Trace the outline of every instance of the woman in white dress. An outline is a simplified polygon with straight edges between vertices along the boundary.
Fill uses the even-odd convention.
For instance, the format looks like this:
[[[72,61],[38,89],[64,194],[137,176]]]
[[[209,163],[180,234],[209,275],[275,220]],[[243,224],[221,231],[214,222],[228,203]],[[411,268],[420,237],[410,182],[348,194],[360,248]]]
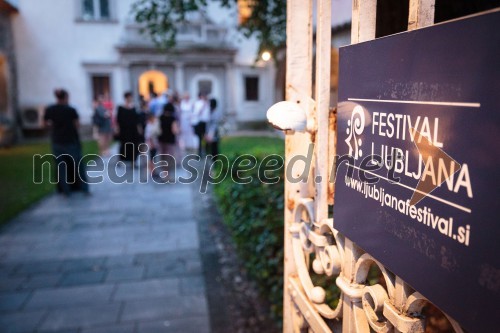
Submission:
[[[197,146],[196,137],[193,131],[191,124],[191,117],[193,110],[193,106],[194,104],[190,97],[189,93],[185,93],[182,98],[180,104],[180,112],[181,110],[180,118],[180,122],[181,132],[179,138],[179,145],[182,150],[194,150]]]

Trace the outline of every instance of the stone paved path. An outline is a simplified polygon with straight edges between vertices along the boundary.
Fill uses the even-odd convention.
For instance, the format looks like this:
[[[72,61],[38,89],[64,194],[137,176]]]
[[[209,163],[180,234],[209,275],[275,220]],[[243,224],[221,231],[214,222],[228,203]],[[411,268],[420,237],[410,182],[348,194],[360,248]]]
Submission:
[[[112,184],[109,180],[99,185],[91,185],[92,197],[76,194],[69,199],[53,194],[19,216],[0,232],[0,332],[66,332],[90,333],[210,332],[210,327],[197,228],[194,217],[190,185],[172,184],[139,184],[136,170],[135,184]]]

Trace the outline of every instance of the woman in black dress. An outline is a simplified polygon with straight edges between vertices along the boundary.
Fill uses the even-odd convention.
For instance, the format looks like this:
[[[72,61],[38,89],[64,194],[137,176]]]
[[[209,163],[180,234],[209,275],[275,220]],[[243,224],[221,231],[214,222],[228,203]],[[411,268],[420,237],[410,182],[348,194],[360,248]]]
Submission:
[[[177,136],[179,133],[179,128],[175,113],[175,106],[169,102],[163,107],[163,111],[159,119],[161,129],[161,133],[158,138],[159,144],[159,152],[163,161],[166,161],[167,165],[163,171],[167,171],[167,182],[175,182],[175,174],[177,146]]]
[[[117,114],[117,124],[118,138],[120,141],[120,159],[123,161],[129,161],[133,163],[138,155],[137,151],[140,139],[140,117],[133,103],[133,99],[131,91],[124,94],[125,104],[118,107]]]

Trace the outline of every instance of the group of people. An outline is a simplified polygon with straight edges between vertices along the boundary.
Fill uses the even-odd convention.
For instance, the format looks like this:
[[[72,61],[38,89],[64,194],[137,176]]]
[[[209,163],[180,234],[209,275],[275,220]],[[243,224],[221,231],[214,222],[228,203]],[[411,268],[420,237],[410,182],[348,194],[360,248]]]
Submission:
[[[100,152],[104,155],[109,154],[109,146],[113,136],[120,141],[120,155],[122,160],[134,163],[138,155],[138,148],[141,143],[147,144],[151,160],[154,161],[155,156],[168,154],[180,159],[181,152],[197,146],[198,153],[201,157],[204,153],[216,156],[218,152],[218,145],[219,137],[218,128],[220,117],[216,99],[208,99],[207,94],[200,93],[197,100],[193,101],[187,93],[180,99],[177,93],[166,93],[159,96],[153,92],[148,102],[141,96],[139,110],[135,107],[132,93],[128,92],[124,94],[124,103],[117,108],[115,118],[112,114],[112,108],[107,107],[103,96],[99,96],[94,103],[94,110],[93,123],[97,132]],[[193,138],[197,138],[195,143],[193,146]],[[154,163],[150,163],[151,169]]]
[[[128,92],[124,94],[124,103],[117,107],[115,116],[113,113],[113,103],[105,96],[97,96],[94,102],[94,113],[92,119],[99,146],[100,154],[104,156],[109,155],[110,144],[114,138],[120,140],[120,160],[134,163],[139,154],[138,150],[141,143],[147,144],[151,161],[156,162],[154,158],[159,154],[164,156],[168,154],[180,159],[180,151],[192,148],[191,142],[195,134],[197,138],[198,154],[202,155],[204,149],[206,154],[217,155],[219,138],[218,127],[220,116],[215,99],[208,99],[206,93],[200,93],[196,101],[192,101],[187,93],[180,99],[176,93],[160,96],[152,95],[149,102],[142,98],[140,108],[136,108],[132,93]],[[80,190],[85,193],[89,193],[84,170],[76,170],[76,165],[83,168],[83,163],[78,163],[82,157],[82,148],[78,131],[79,123],[79,116],[75,108],[71,107],[69,103],[69,93],[63,89],[56,89],[54,92],[56,103],[46,108],[44,118],[46,127],[50,129],[52,150],[56,158],[58,180],[57,189],[67,197],[75,190]],[[203,142],[207,143],[203,150]]]
[[[221,118],[221,115],[217,105],[217,100],[213,98],[209,99],[205,93],[199,93],[198,98],[195,102],[191,101],[189,94],[185,94],[179,104],[179,109],[181,113],[181,118],[184,124],[183,129],[189,132],[189,125],[192,125],[192,132],[196,135],[197,139],[198,154],[201,156],[203,152],[203,147],[202,142],[205,141],[205,152],[214,156],[218,155],[219,151],[218,152],[219,133],[218,129]],[[188,146],[189,135],[182,140],[184,146]]]

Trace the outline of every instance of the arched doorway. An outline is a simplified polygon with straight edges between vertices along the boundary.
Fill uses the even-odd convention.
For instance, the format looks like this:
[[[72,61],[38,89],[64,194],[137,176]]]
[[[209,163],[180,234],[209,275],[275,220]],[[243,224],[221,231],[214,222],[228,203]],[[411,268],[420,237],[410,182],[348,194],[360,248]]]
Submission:
[[[138,81],[139,89],[139,94],[143,96],[145,99],[149,99],[152,93],[160,94],[168,89],[168,77],[163,73],[159,71],[155,70],[150,70],[141,74]]]

